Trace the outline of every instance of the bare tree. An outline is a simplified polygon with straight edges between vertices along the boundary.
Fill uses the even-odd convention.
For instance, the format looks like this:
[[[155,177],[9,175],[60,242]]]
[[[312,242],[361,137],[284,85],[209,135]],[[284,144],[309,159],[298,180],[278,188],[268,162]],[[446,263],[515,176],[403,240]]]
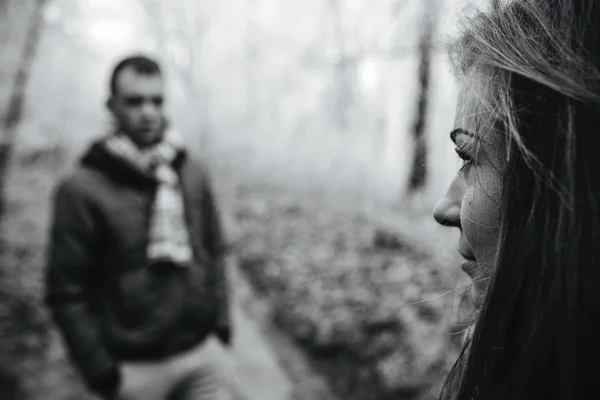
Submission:
[[[200,129],[203,140],[208,126],[208,98],[207,91],[202,88],[202,77],[198,72],[200,54],[209,25],[209,20],[205,9],[201,8],[201,4],[194,0],[173,0],[169,3],[158,0],[145,0],[143,6],[148,16],[153,23],[152,32],[157,42],[158,52],[161,56],[164,66],[176,77],[177,81],[182,83],[185,106],[188,111],[185,121],[185,127],[193,130]]]
[[[246,120],[250,125],[256,122],[257,115],[256,106],[257,99],[256,80],[256,75],[255,70],[258,56],[257,52],[258,30],[257,24],[255,20],[254,13],[257,6],[256,0],[246,0],[247,11],[246,9],[247,17],[246,36],[245,40],[246,54]]]
[[[333,74],[334,83],[333,92],[333,106],[334,118],[338,126],[344,130],[348,125],[347,114],[354,101],[354,84],[356,67],[361,58],[357,57],[349,57],[346,48],[346,35],[343,22],[344,16],[340,0],[330,0],[330,7],[333,18],[334,33],[337,52],[337,58],[334,63]]]
[[[435,0],[425,0],[425,18],[419,48],[419,69],[418,73],[419,81],[419,96],[413,129],[414,149],[412,167],[411,166],[408,188],[409,193],[414,192],[422,188],[426,184],[427,172],[427,143],[425,135],[429,100],[429,95],[431,71],[431,66],[432,44],[435,26],[434,21],[436,2]]]
[[[14,83],[5,115],[0,115],[0,183],[2,183],[7,165],[9,155],[12,150],[12,145],[16,131],[16,127],[21,118],[25,99],[25,87],[28,80],[32,62],[39,42],[42,22],[42,12],[43,0],[37,0],[35,5],[30,6],[30,11],[27,15],[29,20],[21,21],[21,33],[25,39],[22,45],[23,47],[21,52],[16,52],[19,58],[18,67],[15,72]],[[6,12],[6,7],[8,7],[8,15],[2,17],[9,18],[11,6],[23,9],[27,9],[25,4],[18,2],[12,2],[12,4],[2,4],[4,6],[0,11]],[[2,205],[0,201],[0,215],[2,211]],[[0,198],[3,186],[0,185]],[[16,32],[8,30],[8,34]],[[12,26],[8,25],[9,30]]]

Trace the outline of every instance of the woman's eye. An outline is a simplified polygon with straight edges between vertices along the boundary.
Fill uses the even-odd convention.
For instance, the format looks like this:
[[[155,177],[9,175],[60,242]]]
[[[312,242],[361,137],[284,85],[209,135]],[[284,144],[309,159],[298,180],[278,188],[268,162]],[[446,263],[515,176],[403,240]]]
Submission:
[[[462,149],[457,147],[455,150],[456,153],[461,160],[463,160],[463,165],[460,170],[460,172],[466,171],[471,165],[472,167],[473,161],[474,161],[472,156]]]

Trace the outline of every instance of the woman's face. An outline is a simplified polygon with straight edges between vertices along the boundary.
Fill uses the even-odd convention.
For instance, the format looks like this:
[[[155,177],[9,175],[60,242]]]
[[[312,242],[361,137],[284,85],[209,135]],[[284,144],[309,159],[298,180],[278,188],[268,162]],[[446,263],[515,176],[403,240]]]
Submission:
[[[476,94],[481,86],[480,80],[471,77],[465,83],[460,93],[455,122],[455,127],[450,136],[455,144],[457,154],[463,161],[463,166],[457,174],[446,193],[435,207],[434,216],[437,222],[445,226],[457,227],[460,231],[458,251],[464,259],[462,269],[472,278],[474,295],[477,303],[481,299],[497,258],[496,252],[499,238],[501,179],[504,162],[503,140],[499,134],[488,131],[482,132],[476,125],[476,116],[482,109],[480,99]]]

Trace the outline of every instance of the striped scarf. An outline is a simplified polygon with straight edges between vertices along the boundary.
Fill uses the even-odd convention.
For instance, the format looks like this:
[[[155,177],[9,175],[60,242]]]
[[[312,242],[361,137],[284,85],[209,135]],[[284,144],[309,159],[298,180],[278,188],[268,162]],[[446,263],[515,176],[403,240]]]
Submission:
[[[178,174],[172,167],[172,163],[182,148],[179,138],[171,131],[167,131],[163,141],[147,149],[139,149],[131,139],[125,134],[113,134],[106,139],[105,146],[107,150],[144,174],[152,177],[157,181],[158,185],[150,219],[149,240],[147,251],[149,259],[155,262],[170,262],[182,266],[186,266],[192,258],[189,234],[185,220],[185,213],[183,195]]]

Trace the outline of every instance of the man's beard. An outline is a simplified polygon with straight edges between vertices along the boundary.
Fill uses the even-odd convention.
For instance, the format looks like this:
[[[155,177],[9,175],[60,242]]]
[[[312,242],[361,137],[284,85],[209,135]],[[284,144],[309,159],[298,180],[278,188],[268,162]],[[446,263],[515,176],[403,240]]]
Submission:
[[[126,124],[120,124],[117,129],[121,133],[126,135],[140,147],[145,147],[152,146],[160,142],[164,139],[166,130],[168,129],[169,123],[167,119],[163,117],[159,127],[155,130],[149,132],[142,129],[134,129]]]

